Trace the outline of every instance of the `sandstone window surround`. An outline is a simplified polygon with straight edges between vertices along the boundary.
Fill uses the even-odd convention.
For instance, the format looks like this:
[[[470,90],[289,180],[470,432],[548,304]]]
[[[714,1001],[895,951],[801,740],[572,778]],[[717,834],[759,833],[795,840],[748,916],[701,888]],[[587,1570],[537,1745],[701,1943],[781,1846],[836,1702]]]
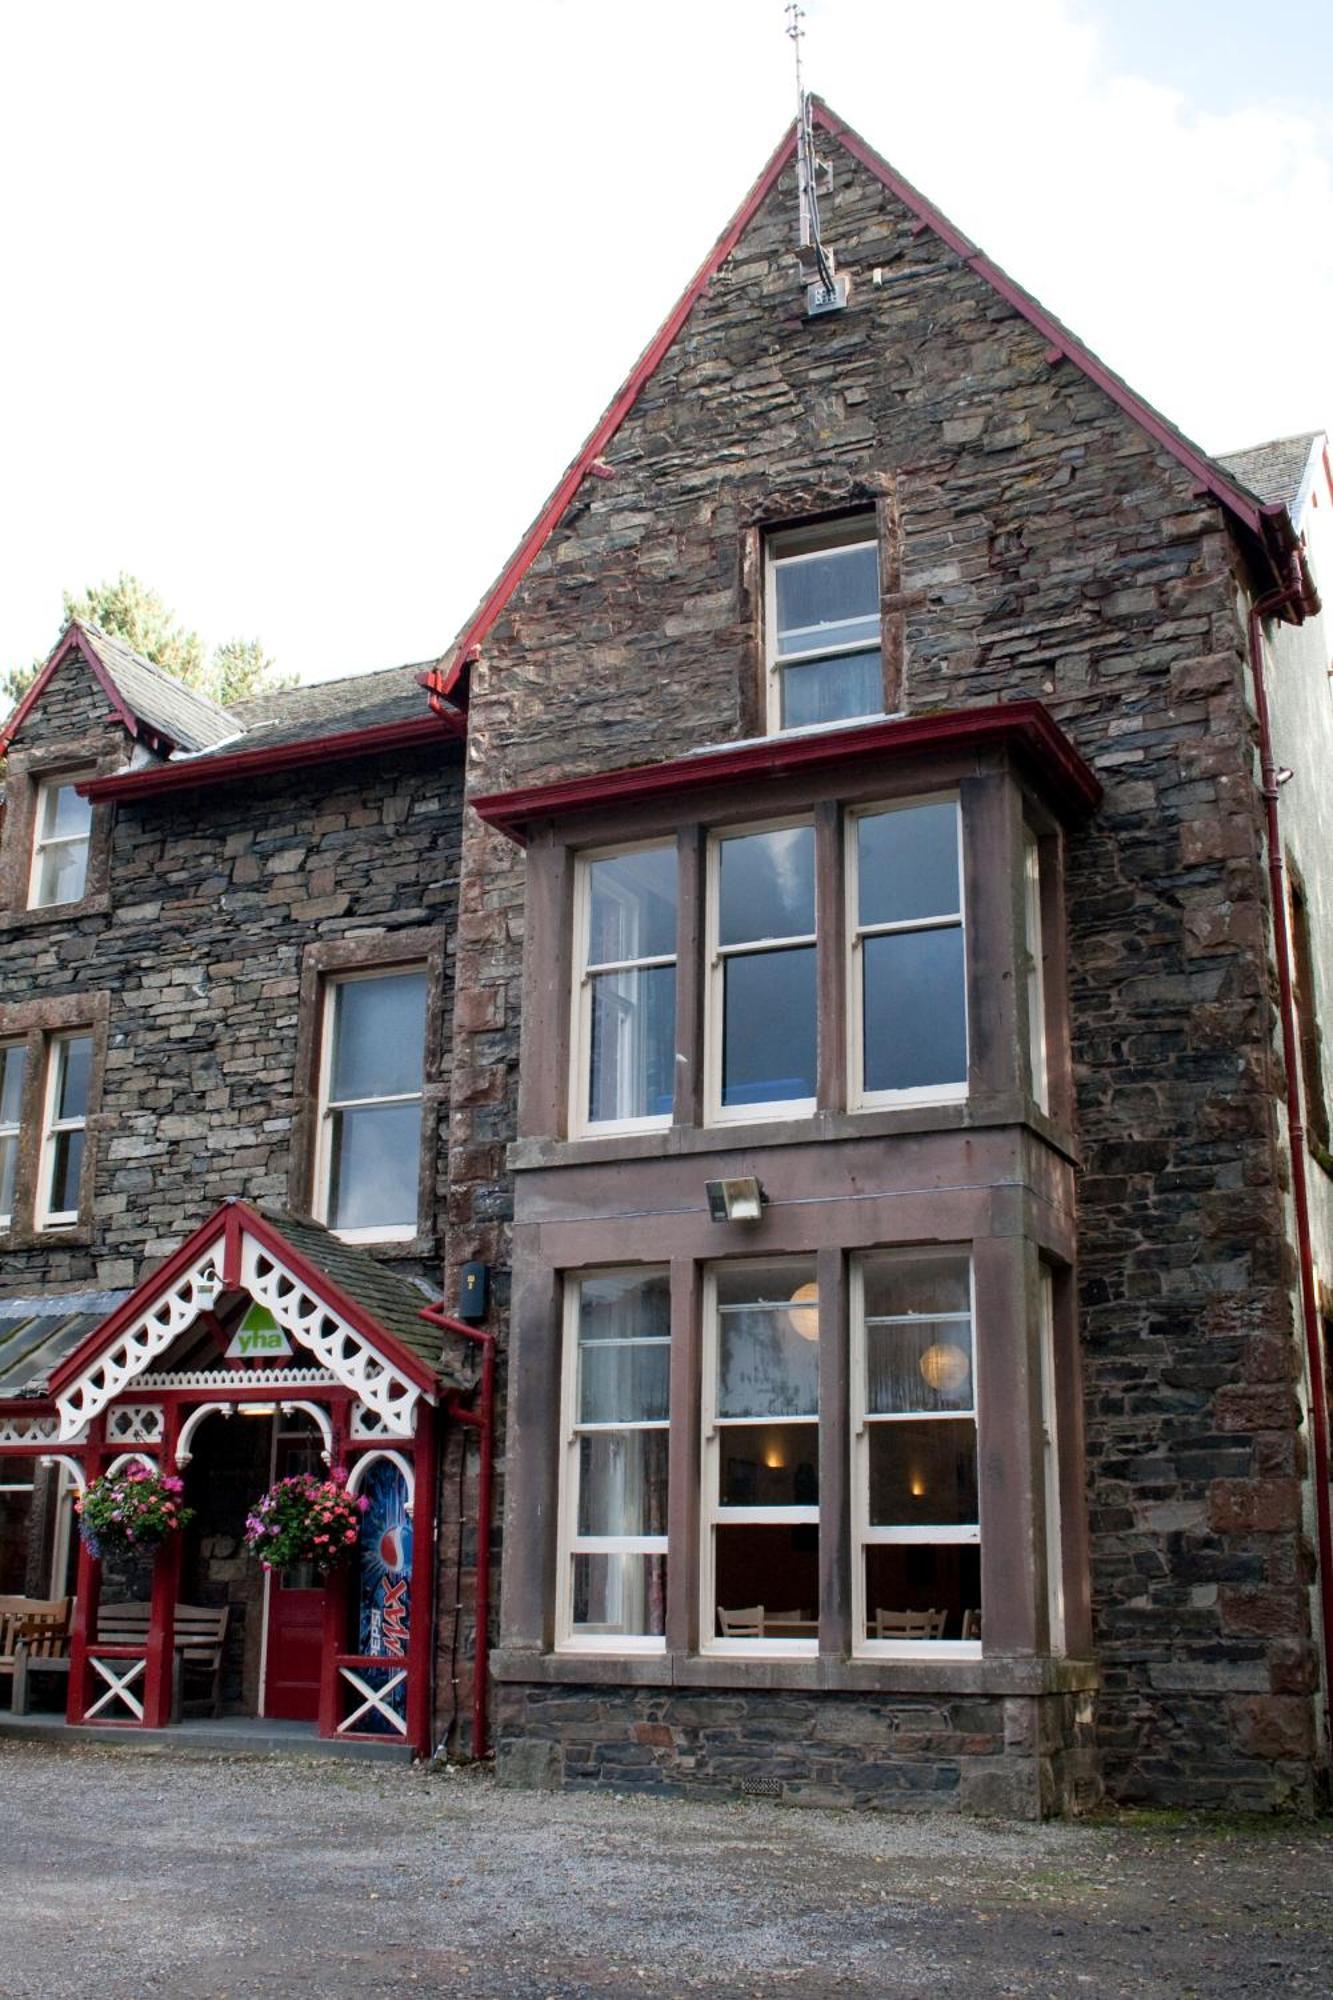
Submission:
[[[0,1250],[57,1240],[87,1242],[92,1236],[94,1187],[109,1014],[109,995],[72,995],[0,1007]]]
[[[768,533],[764,542],[765,709],[769,733],[847,721],[885,713],[888,701],[881,629],[881,567],[877,513],[868,511]]]
[[[434,1250],[440,1122],[448,1086],[443,1074],[446,939],[434,928],[321,941],[306,948],[302,963],[292,1151],[289,1166],[289,1200],[295,1212],[312,1214],[347,1241],[379,1245],[387,1255],[428,1255]]]
[[[107,913],[110,908],[112,807],[104,805],[89,806],[76,789],[86,780],[120,770],[124,760],[118,745],[86,740],[28,750],[13,748],[6,761],[6,805],[0,832],[0,930],[44,926]]]

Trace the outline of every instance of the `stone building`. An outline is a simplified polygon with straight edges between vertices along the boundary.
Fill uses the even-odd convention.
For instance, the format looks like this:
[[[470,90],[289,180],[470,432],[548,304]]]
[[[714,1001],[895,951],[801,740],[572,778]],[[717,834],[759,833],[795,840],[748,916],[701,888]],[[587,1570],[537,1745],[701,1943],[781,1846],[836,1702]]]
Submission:
[[[499,1771],[513,1782],[746,1790],[795,1799],[1045,1813],[1113,1798],[1308,1809],[1327,1777],[1328,1441],[1321,1338],[1333,1301],[1329,1133],[1318,1046],[1333,892],[1319,776],[1330,729],[1327,639],[1312,575],[1333,502],[1322,438],[1211,461],[1138,397],[816,100],[819,202],[790,132],[458,642],[433,666],[279,696],[271,713],[211,711],[78,628],[11,729],[0,970],[13,1198],[0,1313],[52,1343],[18,1370],[68,1469],[32,1478],[36,1519],[72,1481],[87,1403],[112,1346],[179,1286],[177,1374],[201,1366],[191,1269],[235,1236],[214,1342],[242,1324],[260,1262],[289,1257],[310,1312],[277,1324],[295,1351],[330,1310],[362,1341],[300,1399],[325,1410],[325,1448],[388,1464],[377,1369],[414,1393],[410,1465],[438,1497],[434,1560],[413,1556],[414,1631],[435,1594],[434,1648],[408,1668],[409,1740],[475,1745],[489,1688]],[[490,1675],[468,1611],[491,1548],[464,1441],[480,1413],[459,1301],[489,1272],[504,1480],[498,1631]],[[327,1590],[320,1725],[345,1730],[357,1675],[388,1698]],[[193,1587],[248,1601],[250,1634],[276,1616],[220,1530]],[[342,1088],[338,1037],[364,1001],[371,1086]],[[79,898],[39,898],[65,837],[87,843]],[[259,1476],[210,1416],[196,1434],[240,1485]],[[86,1046],[83,1125],[56,1116],[76,1043]],[[51,1193],[64,1132],[82,1132],[80,1190]],[[268,1670],[250,1637],[232,1698],[257,1707]],[[355,1125],[394,1116],[413,1143],[356,1150]]]

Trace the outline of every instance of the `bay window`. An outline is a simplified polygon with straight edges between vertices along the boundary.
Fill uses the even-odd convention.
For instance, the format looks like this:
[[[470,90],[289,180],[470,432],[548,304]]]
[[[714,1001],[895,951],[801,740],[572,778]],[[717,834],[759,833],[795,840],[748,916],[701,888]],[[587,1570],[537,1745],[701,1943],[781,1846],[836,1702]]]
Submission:
[[[1023,945],[1028,1031],[1029,1074],[1031,1094],[1041,1110],[1049,1112],[1050,1104],[1046,1039],[1046,1004],[1042,932],[1040,848],[1035,832],[1024,826],[1024,934]]]
[[[881,647],[880,586],[876,517],[870,514],[776,534],[768,540],[766,618],[770,731],[778,731],[880,714],[884,707],[884,676]]]
[[[702,1464],[701,1639],[707,1651],[815,1653],[818,1634],[819,1414],[819,1300],[812,1259],[762,1264],[741,1263],[716,1266],[709,1274],[705,1309],[702,1386]]]
[[[420,966],[388,971],[360,972],[329,980],[324,993],[319,1092],[319,1134],[314,1205],[318,1219],[349,1241],[390,1241],[414,1238],[418,1225],[426,1022],[426,969]]]
[[[674,845],[665,844],[581,859],[576,894],[579,979],[574,1044],[573,1125],[599,1131],[649,1129],[670,1123],[674,1090],[676,955],[676,857]]]
[[[711,847],[710,952],[711,1107],[714,1118],[729,1121],[759,1115],[798,1115],[816,1107],[817,1066],[815,832],[807,823],[719,837]]]
[[[49,1043],[36,1220],[39,1229],[74,1225],[79,1221],[81,1184],[93,1058],[93,1040],[90,1034],[55,1035]]]
[[[855,1260],[852,1285],[853,1575],[853,1650],[873,1654],[901,1651],[979,1649],[981,1622],[976,1377],[971,1268],[966,1253],[933,1250],[874,1252]]]
[[[669,1424],[670,1298],[666,1272],[631,1270],[585,1274],[566,1283],[563,1402],[564,1463],[561,1484],[558,1643],[576,1650],[661,1651],[665,1643]]]

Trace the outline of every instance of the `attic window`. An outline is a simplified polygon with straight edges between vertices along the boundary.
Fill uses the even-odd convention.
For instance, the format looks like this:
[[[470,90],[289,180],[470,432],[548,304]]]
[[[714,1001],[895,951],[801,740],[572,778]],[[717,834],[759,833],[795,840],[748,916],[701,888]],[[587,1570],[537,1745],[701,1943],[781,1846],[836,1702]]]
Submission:
[[[83,772],[47,779],[38,785],[28,907],[43,908],[78,902],[86,892],[91,826],[91,805],[75,788],[92,773]]]
[[[885,707],[880,615],[880,581],[876,515],[870,512],[771,535],[766,546],[766,612],[769,730],[773,732],[881,714]]]

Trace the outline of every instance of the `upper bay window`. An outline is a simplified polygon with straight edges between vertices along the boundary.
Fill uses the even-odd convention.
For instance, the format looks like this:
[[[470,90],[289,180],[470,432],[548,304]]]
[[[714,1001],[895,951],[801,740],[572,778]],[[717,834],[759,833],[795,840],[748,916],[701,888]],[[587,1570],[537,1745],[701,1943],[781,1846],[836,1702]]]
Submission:
[[[674,1084],[677,890],[676,847],[665,844],[580,861],[576,921],[580,972],[574,1052],[573,1125],[599,1131],[647,1129],[671,1123]]]
[[[427,985],[425,967],[351,974],[328,982],[325,991],[320,1073],[316,1214],[333,1232],[356,1242],[412,1239],[418,1229]]]
[[[851,909],[853,1102],[871,1104],[957,1098],[967,1094],[967,1040],[960,814],[955,799],[900,806],[856,816],[847,849]]]
[[[773,732],[881,714],[884,708],[884,674],[881,645],[879,557],[875,514],[868,514],[775,534],[767,542],[766,645],[769,729]]]
[[[41,781],[37,789],[32,862],[28,900],[29,907],[35,909],[79,902],[84,897],[87,883],[91,822],[91,804],[79,795],[76,786],[86,774],[66,775]]]
[[[809,823],[718,838],[714,844],[710,906],[711,1114],[720,1121],[736,1120],[776,1109],[794,1115],[815,1109],[817,1085],[815,830]]]

